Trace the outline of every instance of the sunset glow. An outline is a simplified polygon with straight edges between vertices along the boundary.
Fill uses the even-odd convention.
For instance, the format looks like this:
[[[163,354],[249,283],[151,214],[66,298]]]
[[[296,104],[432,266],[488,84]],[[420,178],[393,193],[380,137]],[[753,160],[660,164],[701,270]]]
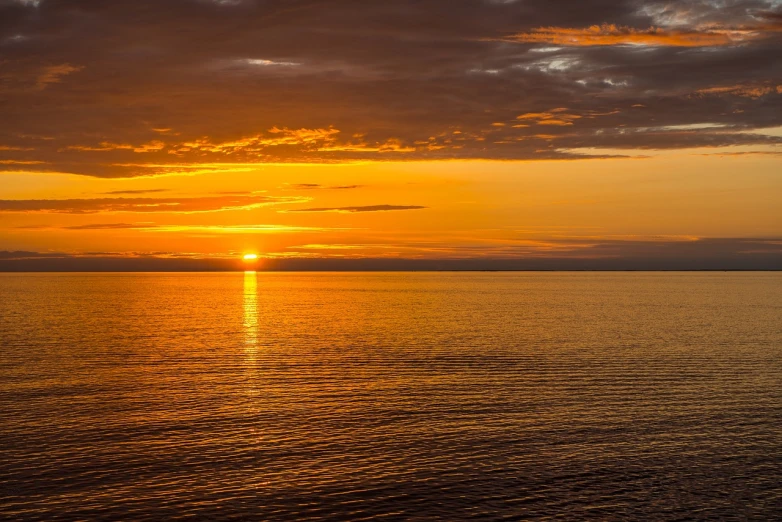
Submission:
[[[471,1],[455,10],[445,1],[349,4],[305,1],[290,10],[255,1],[111,2],[101,6],[69,6],[67,2],[0,2],[0,35],[3,124],[0,139],[0,266],[53,268],[72,263],[147,267],[156,258],[174,269],[241,268],[242,251],[262,240],[266,267],[573,267],[771,267],[781,259],[782,79],[774,68],[782,34],[778,4],[769,0],[740,1],[728,10],[713,2],[584,2],[566,19],[553,3]]]
[[[0,413],[0,520],[246,520],[251,521],[780,520],[782,276],[782,0],[0,0]]]

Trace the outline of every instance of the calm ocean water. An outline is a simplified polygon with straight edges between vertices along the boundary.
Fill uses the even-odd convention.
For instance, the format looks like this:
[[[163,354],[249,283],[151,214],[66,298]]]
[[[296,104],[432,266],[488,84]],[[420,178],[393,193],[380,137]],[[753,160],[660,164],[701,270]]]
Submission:
[[[782,517],[782,273],[468,273],[310,274],[0,274],[0,518],[17,520],[104,519],[404,520],[597,519],[606,520],[773,519]]]

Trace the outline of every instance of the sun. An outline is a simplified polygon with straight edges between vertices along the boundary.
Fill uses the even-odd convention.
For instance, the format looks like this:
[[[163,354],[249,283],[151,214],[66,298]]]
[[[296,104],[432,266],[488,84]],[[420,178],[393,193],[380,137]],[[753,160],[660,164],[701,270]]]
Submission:
[[[258,260],[258,256],[259,255],[250,253],[251,254],[245,254],[242,259],[246,262],[253,262]]]

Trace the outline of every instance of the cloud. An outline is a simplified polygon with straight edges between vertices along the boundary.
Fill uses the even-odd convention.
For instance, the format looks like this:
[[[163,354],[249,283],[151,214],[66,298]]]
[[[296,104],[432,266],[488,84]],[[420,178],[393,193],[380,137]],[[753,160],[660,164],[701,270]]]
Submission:
[[[517,116],[517,120],[533,120],[539,125],[566,126],[573,125],[574,121],[582,118],[582,116],[575,114],[568,114],[566,108],[557,108],[548,112],[534,113],[528,113]]]
[[[708,153],[704,153],[700,155],[707,156],[736,157],[749,156],[782,156],[782,151],[746,151],[732,152],[724,151],[722,152]]]
[[[265,133],[223,142],[214,142],[209,138],[203,138],[196,140],[177,144],[171,147],[174,154],[188,153],[193,151],[215,153],[229,155],[237,153],[260,153],[269,147],[292,146],[302,147],[315,150],[336,142],[340,130],[332,128],[317,128],[313,129],[303,128],[297,129],[279,128],[274,126]]]
[[[320,184],[308,183],[303,183],[299,184],[292,184],[288,186],[292,189],[301,190],[346,190],[362,188],[364,185],[348,185],[326,186]]]
[[[782,125],[782,81],[776,58],[782,51],[782,5],[764,0],[709,1],[705,0],[584,0],[563,5],[549,0],[455,2],[444,0],[349,3],[302,0],[292,3],[245,1],[230,6],[213,2],[137,0],[133,2],[81,3],[76,10],[66,2],[44,2],[36,12],[15,2],[0,2],[0,43],[20,34],[26,38],[1,46],[0,83],[4,120],[15,124],[0,126],[1,160],[44,162],[37,164],[0,164],[0,170],[63,173],[115,178],[256,169],[267,163],[334,163],[370,161],[423,161],[448,159],[565,160],[585,157],[574,151],[590,148],[653,147],[660,143],[665,149],[747,143],[748,137],[708,129],[645,140],[644,134],[631,129],[685,125],[710,121],[745,130]],[[765,145],[765,138],[755,135],[756,145]]]
[[[26,166],[40,165],[44,165],[46,163],[42,161],[32,160],[0,160],[0,165]]]
[[[249,65],[261,67],[295,67],[301,65],[301,64],[294,62],[282,61],[278,61],[263,59],[245,59],[241,62]]]
[[[204,235],[241,234],[307,232],[318,232],[330,230],[350,230],[342,228],[334,228],[312,227],[266,224],[228,225],[170,225],[145,222],[146,223],[99,223],[79,225],[63,226],[37,225],[16,227],[22,230],[39,230],[44,231],[48,230],[67,231],[106,231],[129,230],[164,233],[196,233]]]
[[[292,209],[286,210],[286,212],[325,212],[348,213],[381,212],[392,211],[419,210],[429,208],[422,206],[411,206],[389,205],[372,205],[370,206],[334,207],[318,208]]]
[[[139,230],[137,229],[155,228],[155,225],[145,224],[112,223],[105,224],[90,224],[61,227],[60,230],[73,230],[77,231],[92,230],[119,230],[132,229]]]
[[[123,144],[108,142],[102,142],[96,146],[73,145],[65,147],[63,150],[68,151],[94,152],[96,151],[100,152],[120,150],[130,150],[137,153],[143,153],[160,151],[166,147],[165,143],[161,141],[156,140],[139,145]]]
[[[757,99],[770,94],[782,94],[782,83],[778,85],[739,84],[735,85],[710,87],[697,90],[696,93],[702,95],[730,95]]]
[[[117,190],[100,193],[106,195],[138,195],[156,193],[168,192],[170,189],[139,189],[135,190]]]
[[[357,153],[414,152],[416,148],[404,145],[401,140],[389,138],[382,142],[369,143],[361,139],[361,135],[354,136],[353,140],[339,141],[340,130],[332,127],[326,128],[303,128],[297,129],[279,128],[275,126],[265,132],[252,136],[247,136],[224,142],[214,142],[207,137],[196,140],[171,145],[169,153],[179,155],[194,152],[204,152],[228,155],[249,155],[257,157],[268,157],[276,152],[268,149],[287,148],[289,152],[344,153]],[[137,153],[142,151],[126,145],[112,147],[134,149]],[[82,149],[83,150],[113,150],[108,148]]]
[[[519,33],[505,38],[506,41],[525,43],[542,43],[565,46],[604,46],[625,45],[648,46],[692,47],[725,46],[760,37],[755,31],[733,30],[673,31],[655,27],[639,29],[611,24],[603,24],[584,28],[543,27],[527,33]]]
[[[358,245],[336,244],[306,244],[308,245],[303,245],[287,247],[291,250],[303,249],[304,250],[354,250],[366,248],[366,245]]]
[[[45,90],[49,85],[61,82],[63,77],[79,71],[84,68],[80,66],[73,66],[67,63],[45,67],[42,72],[38,75],[35,86],[36,90]]]
[[[217,196],[186,198],[115,198],[69,199],[13,200],[0,200],[0,212],[87,214],[111,212],[140,213],[193,213],[251,209],[265,206],[290,203],[300,203],[308,200],[304,198],[284,197],[274,197],[258,195]]]

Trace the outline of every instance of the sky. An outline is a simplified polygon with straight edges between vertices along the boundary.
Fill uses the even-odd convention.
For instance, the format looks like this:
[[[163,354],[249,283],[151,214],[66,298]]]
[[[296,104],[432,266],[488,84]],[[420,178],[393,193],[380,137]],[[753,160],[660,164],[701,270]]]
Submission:
[[[583,269],[782,268],[782,0],[397,0],[390,2],[355,0],[0,0],[0,270],[73,269],[278,269]],[[240,261],[249,252],[260,257],[254,264]]]

